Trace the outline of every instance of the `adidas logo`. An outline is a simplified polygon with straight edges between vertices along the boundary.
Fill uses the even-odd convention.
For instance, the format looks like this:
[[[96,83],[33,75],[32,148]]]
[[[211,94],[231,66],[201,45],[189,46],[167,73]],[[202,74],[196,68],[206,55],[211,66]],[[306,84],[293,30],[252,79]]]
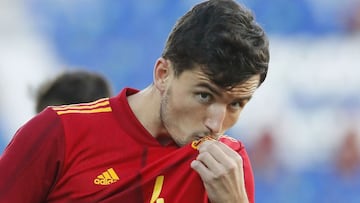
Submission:
[[[114,183],[120,179],[116,173],[113,168],[109,168],[96,178],[94,180],[94,184],[99,185],[108,185]]]

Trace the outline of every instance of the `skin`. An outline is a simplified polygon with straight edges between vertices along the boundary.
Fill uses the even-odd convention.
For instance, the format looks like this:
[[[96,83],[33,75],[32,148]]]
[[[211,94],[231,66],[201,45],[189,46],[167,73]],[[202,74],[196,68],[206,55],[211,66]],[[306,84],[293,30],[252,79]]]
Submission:
[[[191,167],[199,174],[203,181],[212,203],[223,202],[248,202],[245,189],[243,177],[242,159],[237,153],[223,143],[216,141],[222,134],[236,123],[243,108],[253,95],[259,84],[259,75],[254,76],[244,83],[236,86],[230,90],[226,90],[217,86],[201,71],[199,67],[183,72],[176,78],[170,61],[163,58],[157,60],[154,69],[154,84],[134,95],[128,97],[129,104],[136,116],[153,137],[158,140],[161,144],[165,144],[171,141],[175,141],[179,146],[183,146],[193,141],[209,135],[215,139],[215,140],[207,141],[200,145],[198,158],[191,163]]]
[[[191,163],[191,167],[198,172],[203,182],[209,198],[212,203],[222,203],[226,202],[233,203],[249,203],[245,188],[243,168],[243,162],[241,156],[223,143],[216,141],[206,141],[199,146],[199,154],[196,160]]]

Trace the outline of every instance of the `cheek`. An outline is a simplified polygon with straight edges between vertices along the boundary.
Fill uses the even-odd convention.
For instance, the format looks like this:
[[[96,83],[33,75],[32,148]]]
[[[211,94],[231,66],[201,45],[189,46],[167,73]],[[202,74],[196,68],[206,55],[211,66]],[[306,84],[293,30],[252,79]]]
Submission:
[[[203,116],[205,111],[203,107],[196,102],[194,101],[190,98],[176,97],[178,98],[174,98],[172,105],[172,111],[174,116],[179,122],[184,123],[191,123],[194,125],[198,122],[200,122]]]
[[[192,120],[198,117],[200,117],[201,113],[201,108],[198,106],[193,104],[185,99],[183,100],[179,100],[175,102],[173,107],[174,113],[175,113],[180,117],[186,117],[186,120]]]
[[[227,130],[228,129],[234,126],[238,120],[239,119],[240,111],[239,113],[233,114],[230,113],[225,119],[224,121],[223,128]]]

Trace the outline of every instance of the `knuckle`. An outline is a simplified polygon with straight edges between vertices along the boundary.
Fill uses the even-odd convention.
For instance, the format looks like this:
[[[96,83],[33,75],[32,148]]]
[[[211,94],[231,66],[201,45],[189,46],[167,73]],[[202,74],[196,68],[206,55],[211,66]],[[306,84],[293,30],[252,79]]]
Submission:
[[[205,160],[207,156],[208,157],[209,156],[209,152],[205,151],[206,152],[202,152],[197,156],[197,160]]]
[[[200,152],[204,151],[208,151],[212,149],[211,148],[214,146],[215,142],[216,141],[208,140],[206,141],[202,144],[200,145],[199,150]]]
[[[241,156],[240,155],[236,157],[235,160],[236,164],[242,167],[243,165],[243,160]]]

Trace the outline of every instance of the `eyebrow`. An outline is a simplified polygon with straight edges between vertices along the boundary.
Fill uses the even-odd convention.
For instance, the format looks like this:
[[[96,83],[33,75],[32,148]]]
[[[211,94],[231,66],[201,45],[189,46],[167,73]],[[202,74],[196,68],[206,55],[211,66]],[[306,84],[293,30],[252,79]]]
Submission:
[[[223,94],[218,90],[214,88],[214,87],[207,83],[200,83],[196,85],[199,87],[201,87],[209,89],[210,91],[218,96],[220,96]]]
[[[241,97],[237,99],[234,100],[236,101],[248,101],[253,97],[251,96],[247,96],[245,97]]]
[[[200,83],[196,85],[199,87],[201,87],[209,89],[210,91],[218,96],[221,96],[222,95],[221,91],[218,90],[209,84],[207,83]],[[252,97],[252,95],[248,96],[247,96],[236,98],[235,101],[241,101],[250,100]]]

